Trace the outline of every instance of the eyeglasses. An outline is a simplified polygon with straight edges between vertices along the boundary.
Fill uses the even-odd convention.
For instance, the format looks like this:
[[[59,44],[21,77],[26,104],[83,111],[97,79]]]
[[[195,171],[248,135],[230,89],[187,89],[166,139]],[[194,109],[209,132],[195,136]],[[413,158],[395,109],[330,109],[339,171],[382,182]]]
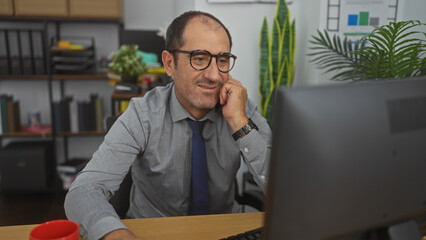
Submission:
[[[216,63],[219,71],[223,73],[227,73],[227,72],[231,71],[235,64],[236,56],[230,53],[226,52],[221,52],[217,54],[212,54],[206,50],[195,50],[191,51],[177,50],[170,50],[171,53],[175,52],[189,54],[190,56],[190,65],[196,70],[201,71],[207,69],[211,63],[212,57],[216,57]]]

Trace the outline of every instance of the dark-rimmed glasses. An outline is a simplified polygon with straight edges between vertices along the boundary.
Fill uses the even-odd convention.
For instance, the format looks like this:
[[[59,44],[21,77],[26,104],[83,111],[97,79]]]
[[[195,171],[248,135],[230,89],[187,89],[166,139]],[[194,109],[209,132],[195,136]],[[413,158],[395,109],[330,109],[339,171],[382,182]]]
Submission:
[[[189,54],[190,56],[190,65],[196,70],[201,71],[207,69],[211,63],[212,57],[216,57],[216,63],[219,71],[223,73],[227,73],[227,72],[231,71],[235,64],[236,56],[230,53],[226,52],[221,52],[217,54],[212,54],[206,50],[202,50],[198,49],[198,50],[187,51],[183,50],[170,50],[171,53],[175,52]]]

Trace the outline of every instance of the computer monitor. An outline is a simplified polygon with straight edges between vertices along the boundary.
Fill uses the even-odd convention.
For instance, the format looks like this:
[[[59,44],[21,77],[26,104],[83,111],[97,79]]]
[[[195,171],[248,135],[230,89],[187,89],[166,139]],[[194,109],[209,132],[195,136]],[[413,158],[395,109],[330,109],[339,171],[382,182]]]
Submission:
[[[148,30],[126,30],[122,28],[120,30],[119,39],[120,45],[127,44],[135,44],[139,46],[138,50],[150,53],[156,53],[158,60],[161,64],[161,58],[162,52],[165,48],[165,39],[157,35],[158,31]]]
[[[426,78],[409,80],[380,80],[368,82],[338,84],[310,87],[279,88],[276,92],[273,125],[273,144],[270,167],[270,176],[267,193],[264,235],[266,240],[345,239],[365,239],[369,233],[379,234],[377,239],[420,239],[418,227],[409,220],[426,212]]]

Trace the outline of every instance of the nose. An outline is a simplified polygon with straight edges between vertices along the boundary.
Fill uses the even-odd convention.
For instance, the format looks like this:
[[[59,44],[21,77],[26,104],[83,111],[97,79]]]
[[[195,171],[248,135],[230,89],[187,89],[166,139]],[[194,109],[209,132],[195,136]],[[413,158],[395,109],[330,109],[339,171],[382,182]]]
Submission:
[[[218,68],[216,61],[216,57],[212,57],[210,65],[208,68],[204,70],[204,77],[212,81],[218,82],[216,81],[221,81],[222,75],[221,77],[221,73]]]

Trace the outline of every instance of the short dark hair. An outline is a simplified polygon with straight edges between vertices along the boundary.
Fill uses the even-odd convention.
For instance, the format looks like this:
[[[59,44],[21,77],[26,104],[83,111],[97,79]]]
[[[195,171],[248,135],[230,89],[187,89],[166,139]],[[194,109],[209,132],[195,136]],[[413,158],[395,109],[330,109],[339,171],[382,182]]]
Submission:
[[[179,49],[184,43],[183,37],[183,33],[188,22],[190,20],[196,17],[206,17],[211,19],[219,24],[225,31],[227,35],[229,40],[230,48],[232,47],[232,39],[230,34],[228,30],[222,22],[214,16],[208,13],[200,11],[188,11],[175,18],[169,26],[167,30],[166,36],[165,47],[167,51]]]

